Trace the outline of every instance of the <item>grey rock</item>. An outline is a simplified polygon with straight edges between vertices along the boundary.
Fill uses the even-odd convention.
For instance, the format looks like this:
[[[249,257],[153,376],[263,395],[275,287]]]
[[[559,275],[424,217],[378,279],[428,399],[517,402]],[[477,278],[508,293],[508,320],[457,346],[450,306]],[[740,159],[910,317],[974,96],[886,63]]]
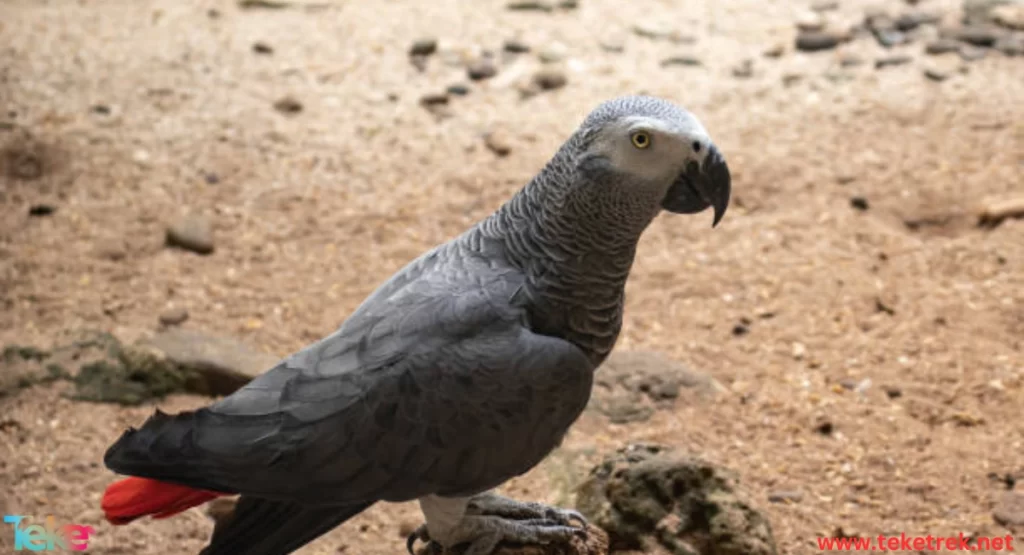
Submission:
[[[163,326],[175,326],[184,323],[189,317],[189,313],[186,308],[176,307],[163,311],[158,317],[159,323]]]
[[[802,32],[797,35],[795,42],[795,46],[797,50],[808,52],[813,52],[832,49],[845,41],[846,37],[842,34],[835,32],[825,31],[823,32]]]
[[[292,96],[285,96],[273,103],[273,107],[277,111],[287,115],[294,115],[300,113],[304,108],[303,104]]]
[[[810,9],[816,12],[821,12],[834,11],[839,8],[839,2],[836,0],[817,0],[810,5]]]
[[[487,133],[484,137],[485,146],[492,152],[498,156],[501,157],[507,156],[512,150],[510,140],[507,133],[500,129]]]
[[[732,75],[737,78],[744,79],[752,77],[754,73],[754,65],[753,60],[747,59],[734,66],[732,70]]]
[[[448,93],[426,93],[420,97],[419,103],[425,107],[429,107],[441,105],[447,105],[449,101]]]
[[[166,230],[166,241],[168,245],[206,255],[214,252],[215,248],[212,227],[208,219],[196,213],[190,213],[171,224]]]
[[[676,66],[685,66],[694,67],[701,66],[702,64],[701,60],[694,56],[690,55],[676,55],[663,59],[661,62],[661,66],[665,67]]]
[[[211,395],[228,395],[278,363],[279,357],[261,352],[237,340],[196,331],[177,328],[164,331],[140,342],[141,346],[151,348],[161,353],[170,361],[195,377],[198,381],[189,389]]]
[[[470,88],[466,85],[457,83],[448,86],[446,91],[449,95],[458,96],[467,96],[470,92]]]
[[[523,41],[519,39],[510,39],[505,41],[503,47],[506,52],[518,54],[521,53],[526,53],[530,51],[531,47]]]
[[[962,6],[964,17],[964,22],[968,24],[979,23],[990,23],[993,19],[993,11],[1002,6],[1022,4],[1021,0],[964,0]]]
[[[550,12],[554,10],[554,6],[549,2],[537,0],[512,0],[506,4],[507,9],[514,11],[533,11]]]
[[[551,90],[561,88],[567,84],[568,80],[564,71],[556,68],[542,68],[535,73],[533,77],[533,83],[542,90]]]
[[[938,55],[957,52],[961,49],[961,43],[953,39],[940,39],[942,38],[928,42],[925,48],[925,52],[930,55]]]
[[[614,423],[622,423],[644,421],[650,418],[656,410],[671,408],[675,400],[686,390],[701,399],[710,399],[725,391],[724,387],[710,376],[697,372],[658,353],[650,351],[613,351],[595,375],[595,388],[588,408],[606,416]]]
[[[497,75],[497,67],[491,59],[485,57],[476,60],[470,63],[467,68],[467,74],[470,79],[477,81],[491,78]]]
[[[952,72],[944,68],[933,66],[924,67],[923,73],[927,78],[933,81],[940,82],[949,78]]]
[[[1007,56],[1024,56],[1024,33],[1007,35],[999,39],[993,47],[996,50]]]
[[[409,48],[409,56],[429,56],[433,54],[437,51],[438,42],[436,38],[430,37],[426,37],[415,40]]]
[[[908,64],[913,60],[910,56],[902,55],[898,55],[894,56],[889,56],[877,59],[875,62],[875,68],[880,69]]]
[[[739,491],[738,480],[733,472],[691,455],[657,445],[632,445],[616,452],[591,470],[587,479],[577,490],[577,508],[594,524],[608,532],[612,551],[642,549],[646,552],[661,550],[677,555],[776,555],[778,551],[769,522]]]
[[[900,15],[893,23],[896,30],[904,32],[910,31],[915,29],[922,25],[930,25],[938,23],[941,19],[939,15],[933,13],[923,12],[909,12]]]
[[[977,47],[969,45],[962,45],[958,52],[962,60],[970,62],[982,59],[986,57],[988,53],[987,49],[981,47]]]
[[[991,47],[996,43],[999,38],[1005,34],[1002,30],[990,25],[973,25],[969,26],[945,29],[942,34],[942,38],[949,38],[976,46],[987,47]]]

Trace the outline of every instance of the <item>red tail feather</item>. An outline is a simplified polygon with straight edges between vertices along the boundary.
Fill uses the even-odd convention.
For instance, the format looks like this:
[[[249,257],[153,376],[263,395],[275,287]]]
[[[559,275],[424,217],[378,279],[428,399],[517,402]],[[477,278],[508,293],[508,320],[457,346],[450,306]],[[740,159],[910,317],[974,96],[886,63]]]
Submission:
[[[155,518],[166,518],[211,500],[228,494],[207,490],[201,490],[144,478],[130,477],[111,484],[105,491],[101,504],[107,520],[114,525],[126,524],[144,516],[151,515]]]

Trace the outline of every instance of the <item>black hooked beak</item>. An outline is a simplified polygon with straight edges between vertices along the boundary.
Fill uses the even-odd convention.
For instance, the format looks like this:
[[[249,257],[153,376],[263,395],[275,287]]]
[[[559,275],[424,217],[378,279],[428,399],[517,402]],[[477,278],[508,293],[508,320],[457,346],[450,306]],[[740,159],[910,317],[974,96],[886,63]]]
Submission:
[[[695,161],[689,163],[683,172],[672,185],[662,202],[662,207],[670,212],[682,214],[691,214],[700,212],[710,207],[714,209],[713,228],[717,225],[724,215],[729,204],[731,188],[731,180],[728,167],[718,148],[709,144],[707,153],[702,166]]]

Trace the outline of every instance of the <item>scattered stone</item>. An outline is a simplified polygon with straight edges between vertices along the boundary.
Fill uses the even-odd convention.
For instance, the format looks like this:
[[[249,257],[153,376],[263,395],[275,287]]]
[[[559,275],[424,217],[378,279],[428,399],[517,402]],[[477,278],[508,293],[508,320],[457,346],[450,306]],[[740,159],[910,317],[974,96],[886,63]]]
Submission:
[[[1002,493],[993,511],[993,517],[996,522],[1003,526],[1015,531],[1024,531],[1024,492],[1018,491],[1007,491]]]
[[[864,64],[864,59],[854,54],[844,53],[839,60],[840,67],[845,68],[850,68],[859,66]]]
[[[825,26],[825,20],[817,11],[805,11],[797,15],[796,22],[797,29],[803,32],[819,32],[824,30]]]
[[[561,0],[557,3],[559,8],[569,10],[578,8],[579,4],[578,0]]]
[[[944,30],[942,34],[942,38],[951,38],[971,45],[983,47],[992,47],[1003,33],[996,28],[988,25],[973,25]]]
[[[167,359],[195,378],[189,390],[209,395],[228,395],[277,364],[280,359],[276,356],[260,352],[237,340],[180,328],[173,328],[161,332],[149,339],[140,342],[141,346],[155,349],[165,355]]]
[[[166,241],[168,245],[191,251],[200,254],[211,254],[215,249],[212,227],[208,219],[198,214],[191,213],[178,220],[168,227],[166,234]]]
[[[925,48],[925,52],[930,55],[940,55],[950,53],[958,52],[962,46],[958,41],[951,39],[943,39],[941,38],[928,42]]]
[[[749,322],[745,322],[741,321],[734,326],[731,331],[732,335],[739,337],[748,334],[750,330]]]
[[[300,113],[303,109],[303,104],[293,97],[287,96],[280,99],[273,104],[273,107],[278,111],[284,114],[293,115]]]
[[[875,64],[875,69],[881,69],[889,67],[904,65],[912,61],[911,56],[901,55],[894,55],[876,59]]]
[[[878,29],[872,31],[874,36],[879,44],[885,48],[889,48],[910,42],[906,34],[894,29]]]
[[[816,12],[821,12],[834,11],[839,8],[839,4],[837,0],[817,0],[811,4],[810,9]]]
[[[460,96],[465,96],[470,93],[470,89],[467,85],[461,84],[453,84],[448,86],[446,90],[449,95]]]
[[[252,46],[253,52],[258,54],[269,55],[274,53],[273,47],[266,43],[261,41],[256,41]]]
[[[75,391],[73,398],[84,401],[114,403],[131,406],[137,405],[152,399],[160,399],[170,394],[188,391],[189,375],[180,369],[160,352],[142,347],[122,344],[114,339],[110,346],[109,356],[105,359],[83,365],[74,377]]]
[[[56,211],[56,207],[50,204],[40,203],[42,204],[34,204],[30,206],[28,213],[30,217],[39,217],[52,215]]]
[[[893,23],[895,29],[902,32],[907,32],[916,29],[920,26],[937,24],[942,19],[939,15],[931,13],[914,11],[902,14]]]
[[[239,6],[244,9],[282,9],[290,7],[291,3],[275,0],[239,0]]]
[[[506,52],[518,54],[531,52],[531,47],[523,41],[519,39],[510,39],[505,41],[503,47]]]
[[[110,106],[103,104],[98,104],[91,107],[91,111],[96,114],[106,116],[112,113]]]
[[[507,156],[512,150],[508,134],[501,130],[497,130],[485,134],[484,141],[487,148],[500,157]]]
[[[992,22],[994,10],[1005,5],[1011,5],[1020,1],[1018,0],[963,0],[963,7],[964,20],[966,24],[988,23]]]
[[[646,21],[635,24],[632,29],[635,34],[641,37],[658,40],[665,39],[671,39],[677,36],[676,30],[666,22],[660,21]]]
[[[798,50],[808,52],[812,52],[833,49],[846,40],[846,36],[840,33],[827,31],[821,32],[802,32],[797,35],[795,45]]]
[[[696,371],[652,351],[614,351],[603,364],[595,377],[595,388],[588,410],[594,410],[606,416],[614,423],[623,423],[645,421],[657,410],[669,409],[684,390],[692,392],[705,399],[709,399],[725,391],[725,387],[712,377]]]
[[[777,490],[769,493],[767,497],[768,501],[774,503],[782,503],[791,504],[800,502],[803,498],[803,493],[795,490]]]
[[[492,78],[497,74],[497,68],[493,61],[487,57],[483,57],[471,62],[467,67],[467,74],[470,79],[476,81]]]
[[[764,50],[762,54],[766,57],[771,58],[778,58],[782,56],[785,52],[787,47],[781,42],[768,47]]]
[[[449,98],[447,93],[428,93],[421,96],[419,101],[422,106],[429,107],[448,104]]]
[[[426,70],[428,63],[428,56],[416,55],[409,56],[409,60],[411,64],[418,71],[422,73]]]
[[[157,317],[160,325],[168,327],[182,324],[190,317],[189,312],[184,307],[178,307],[165,310]]]
[[[1018,1],[1018,3],[999,6],[991,10],[990,15],[993,22],[1004,27],[1015,30],[1024,30],[1024,3]]]
[[[1006,35],[1000,38],[993,47],[996,50],[1007,56],[1024,56],[1024,34],[1014,34],[1010,35]]]
[[[64,377],[65,371],[59,366],[47,363],[51,355],[49,352],[30,346],[6,345],[0,355],[0,399],[6,396],[11,395],[22,389],[41,383],[46,383]]]
[[[744,60],[732,69],[732,74],[734,77],[743,79],[752,77],[754,73],[754,67],[753,60],[747,59]]]
[[[552,90],[564,87],[567,83],[567,77],[563,70],[555,68],[542,68],[533,75],[533,83],[542,90]]]
[[[409,56],[429,56],[433,54],[437,51],[438,43],[437,39],[432,37],[426,37],[415,40],[409,48]]]
[[[203,177],[205,182],[209,185],[215,185],[219,183],[220,179],[219,175],[213,172],[206,172]]]
[[[851,207],[857,210],[862,211],[867,211],[870,207],[868,200],[864,197],[860,196],[855,196],[850,199],[850,203]]]
[[[600,40],[599,45],[604,51],[611,53],[621,53],[625,51],[624,40],[618,37],[611,38],[604,38]]]
[[[980,60],[987,56],[988,50],[984,48],[967,45],[962,45],[958,52],[962,60],[969,62]]]
[[[512,0],[506,4],[507,9],[514,11],[538,11],[549,12],[553,11],[554,6],[548,2],[535,0]]]
[[[852,391],[856,389],[860,383],[857,379],[853,378],[844,378],[839,381],[839,384],[843,389]]]
[[[568,48],[563,43],[555,42],[544,47],[538,54],[540,61],[544,63],[556,63],[565,59],[568,54]]]
[[[927,78],[933,81],[940,82],[944,81],[951,76],[952,72],[945,68],[934,65],[930,65],[924,68],[923,73]]]
[[[588,479],[577,490],[577,507],[592,523],[608,532],[612,551],[637,549],[645,545],[644,552],[663,550],[675,554],[709,555],[716,554],[773,555],[778,553],[768,520],[739,493],[738,480],[734,472],[693,456],[658,445],[631,445],[618,451],[590,471]]]
[[[694,67],[701,66],[702,64],[701,60],[691,55],[675,55],[662,60],[661,65],[662,67],[677,66],[685,66]]]

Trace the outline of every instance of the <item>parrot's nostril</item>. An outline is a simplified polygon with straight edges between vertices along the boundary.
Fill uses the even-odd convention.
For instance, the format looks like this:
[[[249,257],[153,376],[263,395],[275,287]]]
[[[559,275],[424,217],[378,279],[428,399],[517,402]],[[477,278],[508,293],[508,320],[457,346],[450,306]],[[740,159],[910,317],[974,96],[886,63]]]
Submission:
[[[698,141],[693,141],[692,145],[693,151],[698,154],[701,150],[702,146],[700,142]]]

